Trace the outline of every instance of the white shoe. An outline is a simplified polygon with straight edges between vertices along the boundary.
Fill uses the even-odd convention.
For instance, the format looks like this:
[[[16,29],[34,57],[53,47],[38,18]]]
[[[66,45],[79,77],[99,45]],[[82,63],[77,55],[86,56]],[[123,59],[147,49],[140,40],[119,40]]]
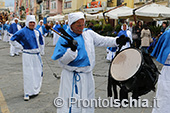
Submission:
[[[16,55],[14,54],[10,54],[11,57],[14,57]]]
[[[29,100],[29,95],[27,94],[24,96],[24,100],[27,101]]]
[[[19,56],[19,53],[15,53],[16,56]]]

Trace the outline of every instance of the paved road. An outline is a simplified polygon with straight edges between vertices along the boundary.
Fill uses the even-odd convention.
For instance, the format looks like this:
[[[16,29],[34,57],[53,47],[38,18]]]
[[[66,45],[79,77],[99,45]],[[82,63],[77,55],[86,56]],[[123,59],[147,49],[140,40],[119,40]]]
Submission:
[[[46,46],[45,50],[46,54],[42,57],[44,65],[44,75],[42,87],[41,92],[38,96],[28,101],[24,101],[23,98],[23,85],[22,64],[21,53],[20,56],[10,57],[9,52],[9,44],[1,41],[0,42],[0,94],[0,113],[56,113],[56,108],[53,103],[53,101],[57,96],[57,95],[59,88],[59,84],[60,80],[55,78],[52,73],[56,73],[60,77],[61,69],[59,66],[57,61],[54,61],[50,58],[53,52],[54,48],[52,45],[52,39],[48,37],[47,39],[46,37]],[[93,72],[95,76],[94,75],[95,83],[95,90],[96,98],[107,99],[106,95],[107,79],[107,75],[109,67],[109,63],[105,60],[106,52],[104,47],[96,47],[96,65]],[[151,113],[152,108],[114,108],[116,107],[99,108],[98,107],[95,109],[95,113],[147,113]],[[151,104],[152,100],[155,95],[154,91],[142,96],[142,99],[148,99],[150,104]],[[161,66],[159,63],[158,65],[157,65],[161,70]]]

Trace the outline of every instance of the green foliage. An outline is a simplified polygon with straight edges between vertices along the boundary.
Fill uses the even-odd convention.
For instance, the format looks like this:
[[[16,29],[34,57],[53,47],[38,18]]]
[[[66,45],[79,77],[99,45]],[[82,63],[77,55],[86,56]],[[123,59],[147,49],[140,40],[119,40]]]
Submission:
[[[161,31],[161,26],[149,26],[149,28],[151,32],[153,37],[157,36]]]
[[[116,24],[115,31],[118,33],[121,29],[121,25],[119,23],[117,26]]]
[[[93,29],[94,29],[95,32],[99,33],[102,29],[102,25],[99,24],[95,24]]]
[[[92,20],[88,21],[86,21],[87,27],[91,21],[94,25],[98,23],[98,21]]]
[[[110,24],[104,24],[103,27],[103,34],[101,35],[109,35],[110,36],[112,34],[113,28]]]
[[[113,30],[113,28],[110,24],[107,24],[103,25],[103,31],[105,32],[109,32]]]

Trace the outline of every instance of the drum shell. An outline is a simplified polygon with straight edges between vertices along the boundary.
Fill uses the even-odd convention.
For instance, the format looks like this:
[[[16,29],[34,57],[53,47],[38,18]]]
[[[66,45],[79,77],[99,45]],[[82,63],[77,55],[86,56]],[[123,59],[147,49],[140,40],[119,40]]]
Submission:
[[[125,86],[125,88],[129,91],[127,92],[131,92],[135,89],[136,91],[136,87],[137,88],[141,96],[142,95],[148,93],[151,89],[149,86],[147,89],[147,85],[150,82],[147,81],[153,82],[152,83],[152,84],[154,87],[157,81],[158,77],[158,76],[154,71],[147,66],[145,65],[147,65],[144,59],[145,59],[142,52],[140,50],[136,49],[139,53],[140,51],[141,57],[141,65],[140,65],[138,70],[133,76],[126,80],[120,81],[119,81],[115,79],[114,78],[111,74],[111,70],[110,72],[111,69],[112,61],[109,68],[109,76],[111,76],[113,80],[117,85],[121,87]],[[149,77],[150,75],[152,79],[152,76],[154,80],[150,81],[151,80],[147,80],[149,74]],[[141,89],[139,90],[140,87],[142,87],[145,89]],[[146,84],[142,84],[146,82],[149,82],[147,83],[147,84]],[[131,49],[133,48],[129,48],[127,49]],[[122,52],[121,50],[120,54]],[[111,60],[113,61],[115,59]],[[116,56],[115,57],[116,59]]]

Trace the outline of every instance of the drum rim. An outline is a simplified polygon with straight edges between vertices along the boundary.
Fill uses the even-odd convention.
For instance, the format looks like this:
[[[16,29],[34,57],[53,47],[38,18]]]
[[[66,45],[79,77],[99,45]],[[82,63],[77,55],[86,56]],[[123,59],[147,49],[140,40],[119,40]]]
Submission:
[[[111,71],[110,69],[110,74],[112,78],[116,81],[120,82],[124,82],[130,79],[139,73],[142,68],[142,66],[144,63],[143,55],[141,51],[139,49],[131,47],[127,48],[122,50],[117,54],[116,55],[112,60],[110,64],[110,68],[111,70],[112,63],[114,59],[115,59],[118,54],[128,49],[134,49],[138,51],[141,55],[141,60],[140,64],[141,64],[139,67],[138,71],[132,76],[126,80],[121,80],[119,81],[112,77],[114,76],[111,75]]]

